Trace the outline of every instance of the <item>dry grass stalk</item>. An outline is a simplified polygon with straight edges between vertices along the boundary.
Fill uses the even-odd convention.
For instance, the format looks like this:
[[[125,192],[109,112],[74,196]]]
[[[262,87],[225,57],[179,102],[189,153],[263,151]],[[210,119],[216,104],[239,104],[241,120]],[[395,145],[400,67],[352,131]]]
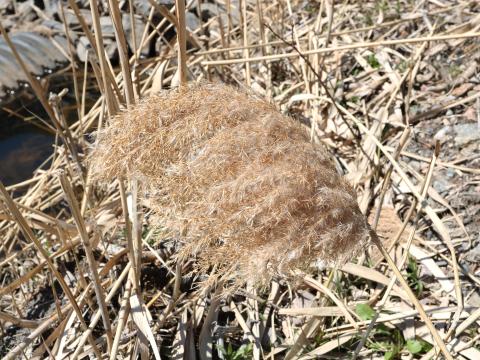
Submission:
[[[100,22],[100,17],[98,8],[98,4],[97,0],[90,0],[90,7],[92,16],[95,38],[95,42],[97,50],[97,54],[102,75],[104,94],[107,105],[108,110],[110,115],[114,115],[117,111],[117,105],[113,98],[114,97],[112,93],[109,81],[109,78],[105,75],[109,72],[106,57],[103,49],[104,49],[102,33]]]
[[[61,185],[71,209],[73,217],[75,222],[82,242],[84,247],[96,296],[106,333],[108,347],[111,351],[113,341],[111,325],[105,298],[104,290],[101,284],[98,272],[98,267],[94,255],[93,256],[92,244],[87,232],[83,217],[81,216],[80,209],[73,190],[65,175],[61,175],[60,178]]]
[[[65,294],[70,302],[79,320],[83,330],[86,331],[88,327],[83,317],[82,313],[78,304],[70,289],[60,273],[56,268],[47,252],[37,238],[14,202],[6,190],[3,184],[0,181],[0,191],[2,194],[4,203],[18,223],[24,236],[32,243],[33,243],[46,262],[49,269],[56,278]],[[89,341],[91,344],[96,355],[101,356],[99,351],[92,336],[90,336]]]
[[[357,205],[355,193],[336,171],[328,155],[321,145],[312,143],[301,125],[282,115],[270,104],[252,95],[221,84],[200,83],[151,97],[134,108],[113,118],[110,125],[98,134],[98,143],[90,157],[93,170],[97,177],[105,180],[126,176],[140,180],[144,183],[145,198],[158,215],[158,224],[167,227],[171,234],[185,243],[182,255],[197,253],[200,267],[204,270],[216,264],[227,277],[235,277],[241,283],[247,280],[268,280],[276,271],[285,274],[298,267],[303,268],[313,261],[319,260],[326,264],[346,260],[369,237],[369,228]]]
[[[135,100],[134,95],[132,79],[130,71],[128,54],[128,47],[127,42],[124,31],[118,1],[113,0],[109,0],[109,7],[112,20],[115,30],[115,35],[117,42],[120,61],[122,70],[122,74],[124,82],[125,97],[127,106],[132,106]]]
[[[437,41],[444,41],[460,39],[478,38],[480,33],[476,32],[467,32],[467,33],[447,35],[430,36],[414,38],[404,39],[387,40],[374,42],[361,42],[353,44],[344,45],[333,47],[321,48],[303,52],[302,56],[328,53],[338,51],[342,51],[363,48],[371,48],[383,46],[389,46],[407,44],[412,44]],[[282,59],[298,57],[301,56],[296,52],[282,54],[233,59],[213,61],[203,61],[201,65],[208,66],[228,65],[237,64],[252,63],[256,62],[277,60]]]
[[[187,83],[187,72],[186,45],[186,34],[185,11],[185,2],[182,0],[176,0],[176,7],[177,25],[176,23],[177,35],[178,53],[179,75],[180,85],[183,86]]]

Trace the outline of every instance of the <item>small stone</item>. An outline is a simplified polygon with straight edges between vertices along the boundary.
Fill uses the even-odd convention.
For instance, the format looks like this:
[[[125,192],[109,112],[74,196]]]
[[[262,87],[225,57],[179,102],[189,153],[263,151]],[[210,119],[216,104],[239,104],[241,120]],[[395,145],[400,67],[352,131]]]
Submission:
[[[465,260],[472,263],[476,263],[480,262],[480,244],[477,245],[477,246],[470,250],[466,256],[465,255]]]
[[[456,146],[461,146],[480,140],[480,128],[478,124],[474,123],[465,123],[463,124],[458,124],[451,126],[445,126],[439,131],[435,134],[434,138],[442,143],[443,143],[449,140],[453,140]]]
[[[187,28],[193,31],[199,28],[200,26],[200,21],[196,15],[190,12],[187,12],[185,18]]]
[[[450,187],[451,186],[449,182],[444,178],[440,178],[433,181],[433,186],[435,190],[439,193],[443,193],[447,191]]]
[[[474,292],[467,301],[467,304],[476,307],[480,307],[480,295],[476,292]]]

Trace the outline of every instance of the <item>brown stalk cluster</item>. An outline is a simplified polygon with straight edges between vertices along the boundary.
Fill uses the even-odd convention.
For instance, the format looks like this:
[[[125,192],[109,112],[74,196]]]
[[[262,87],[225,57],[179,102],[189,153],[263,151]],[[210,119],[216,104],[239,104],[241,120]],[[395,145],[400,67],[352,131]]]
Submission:
[[[107,180],[120,176],[139,179],[143,185],[144,198],[157,214],[159,223],[184,243],[182,255],[196,255],[200,268],[205,269],[215,266],[228,278],[235,278],[237,282],[266,280],[276,273],[288,274],[292,270],[305,267],[318,260],[329,264],[346,260],[369,237],[369,228],[357,205],[355,193],[336,171],[327,153],[320,145],[311,142],[306,131],[300,124],[278,112],[274,106],[250,94],[222,84],[200,83],[150,97],[133,108],[113,118],[109,126],[98,134],[97,144],[90,157],[95,176]]]

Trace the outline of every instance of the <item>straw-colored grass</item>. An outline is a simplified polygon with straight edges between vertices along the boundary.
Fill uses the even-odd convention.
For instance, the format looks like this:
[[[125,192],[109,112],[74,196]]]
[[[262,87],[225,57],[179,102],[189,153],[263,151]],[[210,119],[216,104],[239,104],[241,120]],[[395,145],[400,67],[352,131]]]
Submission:
[[[24,182],[0,188],[0,358],[5,359],[127,358],[277,360],[326,358],[379,359],[480,359],[479,323],[478,210],[479,159],[476,133],[444,132],[477,124],[480,112],[478,70],[480,4],[477,0],[391,1],[211,1],[187,2],[212,17],[179,35],[189,47],[160,37],[184,22],[174,9],[150,0],[141,21],[151,21],[135,49],[126,49],[119,12],[138,11],[134,2],[69,0],[64,9],[65,18],[77,17],[80,25],[72,29],[90,41],[89,62],[76,69],[79,120],[69,125],[65,118],[65,91],[47,97],[46,81],[30,76],[31,87],[51,118],[43,124],[57,133],[50,160]],[[119,67],[103,54],[100,16],[111,16],[120,50]],[[372,238],[379,251],[357,251],[370,234],[362,214],[369,218],[384,244]],[[157,58],[141,58],[152,39],[162,44]],[[89,109],[88,89],[93,86],[102,93]],[[435,146],[434,136],[443,133],[442,147]],[[193,82],[188,86],[181,80],[187,75]],[[296,282],[288,276],[298,268]],[[42,22],[43,9],[34,12]],[[236,87],[211,82],[215,79]]]

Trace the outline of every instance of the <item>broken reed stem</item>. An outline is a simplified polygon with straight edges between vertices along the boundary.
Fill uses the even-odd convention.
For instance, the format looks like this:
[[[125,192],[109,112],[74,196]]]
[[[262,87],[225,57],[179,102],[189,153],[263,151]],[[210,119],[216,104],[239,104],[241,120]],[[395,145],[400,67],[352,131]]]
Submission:
[[[337,305],[344,315],[345,317],[358,332],[359,328],[355,320],[349,312],[345,305],[341,301],[329,288],[325,286],[320,282],[316,280],[310,276],[305,276],[303,280],[306,284],[314,288],[322,293],[327,296],[331,301]]]
[[[109,6],[111,18],[114,25],[116,41],[121,65],[123,80],[124,80],[123,85],[125,93],[125,97],[128,108],[129,107],[134,104],[135,100],[134,95],[133,85],[131,75],[128,54],[128,47],[123,27],[121,15],[119,7],[118,0],[109,0]],[[135,29],[134,24],[132,24],[132,29]]]
[[[256,7],[258,20],[259,38],[262,45],[261,49],[262,53],[262,55],[266,55],[266,48],[265,44],[267,43],[265,31],[264,26],[263,14],[262,5],[260,0],[256,0]],[[248,43],[247,46],[248,48]]]
[[[137,292],[134,292],[129,298],[131,311],[130,314],[135,325],[139,331],[137,332],[138,336],[136,340],[136,346],[140,346],[140,353],[144,352],[147,353],[147,341],[153,351],[154,358],[157,360],[161,360],[159,349],[156,343],[155,337],[149,323],[150,314],[143,301],[143,296]],[[128,276],[131,279],[135,276],[131,268]],[[145,355],[140,356],[144,357]]]
[[[65,320],[62,314],[61,307],[61,301],[53,282],[53,277],[51,273],[48,274],[48,279],[50,287],[52,290],[53,295],[55,303],[56,313],[57,311],[57,316],[60,322],[63,322],[61,321]]]
[[[131,287],[131,283],[128,279],[127,282],[124,293],[122,297],[116,330],[112,349],[109,360],[115,360],[116,358],[123,330],[124,329],[128,319],[130,310],[130,304],[129,300],[131,295],[132,285]],[[126,268],[130,268],[128,265]]]
[[[132,232],[132,225],[129,216],[127,197],[123,177],[118,179],[122,209],[124,217],[125,227],[125,234],[127,242],[128,252],[128,257],[131,264],[134,275],[133,287],[136,292],[140,290],[139,276],[137,275],[138,269],[136,262],[135,249],[133,241]]]
[[[67,42],[69,58],[72,70],[72,78],[76,103],[77,104],[81,104],[80,97],[80,93],[78,84],[77,71],[77,64],[75,60],[75,51],[73,48],[74,41],[72,39],[70,34],[70,30],[66,20],[64,9],[64,4],[60,3],[59,7],[60,9],[60,13],[62,21],[64,24],[64,31],[67,38]],[[80,122],[82,118],[81,107],[77,105],[77,114]]]
[[[13,324],[14,325],[24,328],[31,329],[36,329],[40,324],[41,323],[37,320],[32,320],[24,319],[8,314],[9,313],[0,312],[0,320],[5,322],[9,322]],[[52,289],[53,291],[53,286]]]
[[[244,50],[244,58],[247,59],[249,58],[248,41],[248,36],[247,13],[247,0],[240,0],[240,8],[241,6],[240,12],[242,23],[242,28],[241,26],[242,31]],[[251,71],[249,62],[245,62],[245,78],[247,86],[251,87]]]
[[[346,109],[342,105],[337,105],[338,108],[351,119],[352,119],[359,129],[369,136],[399,174],[415,196],[417,200],[421,199],[422,195],[408,178],[398,163],[369,129],[368,129],[359,121]],[[433,223],[438,229],[442,239],[445,243],[451,255],[452,260],[455,283],[460,285],[460,281],[457,258],[449,233],[444,227],[438,216],[431,207],[427,204],[423,209],[433,222]],[[456,315],[457,318],[461,312],[463,304],[463,296],[460,288],[456,285],[455,291],[458,308]],[[449,331],[448,335],[451,336],[454,330]],[[435,151],[439,151],[438,144]]]
[[[130,184],[130,197],[131,201],[129,205],[129,213],[132,229],[132,243],[134,247],[134,252],[136,271],[135,273],[137,278],[136,277],[137,284],[140,290],[141,269],[142,251],[142,243],[141,224],[139,223],[138,204],[138,181],[135,179],[131,179]]]
[[[77,359],[80,355],[83,350],[87,337],[92,333],[99,320],[102,315],[101,309],[98,309],[94,316],[93,316],[88,330],[83,333],[75,351],[72,356],[72,359]],[[127,264],[118,278],[116,279],[106,297],[105,302],[111,302],[113,298],[117,292],[127,276],[132,265]],[[112,346],[109,350],[110,353],[113,353],[114,345],[115,341],[113,339]],[[116,335],[118,331],[118,323],[117,325],[117,330]],[[127,279],[128,285],[130,283]]]
[[[118,110],[113,94],[110,87],[109,78],[107,73],[110,73],[105,54],[101,27],[100,22],[100,17],[98,8],[98,4],[97,0],[90,0],[90,5],[92,17],[98,61],[99,60],[102,77],[104,91],[104,95],[109,115],[111,116],[115,115]]]
[[[71,132],[68,124],[61,107],[61,103],[63,96],[65,96],[69,89],[63,89],[58,95],[53,93],[50,94],[48,102],[53,110],[56,120],[57,132],[62,139],[67,151],[69,152],[73,159],[80,175],[80,178],[83,184],[85,184],[85,176],[81,162],[78,152],[75,139]]]
[[[180,86],[186,85],[187,81],[186,44],[186,37],[185,4],[185,0],[175,0],[176,6],[177,24],[178,22],[177,31],[178,55],[178,63]]]
[[[179,296],[180,296],[181,290],[182,268],[182,264],[180,260],[178,260],[176,264],[175,278],[173,295],[173,299],[174,301],[178,300]]]
[[[80,322],[83,331],[87,331],[88,327],[84,319],[79,306],[74,296],[63,277],[56,268],[49,255],[35,235],[13,200],[9,194],[1,181],[0,182],[0,192],[3,196],[4,203],[15,219],[26,239],[32,243],[33,243],[45,260],[49,269],[53,273],[72,306]],[[95,354],[100,360],[101,354],[95,342],[94,338],[90,335],[89,341]]]
[[[424,179],[421,190],[421,198],[413,204],[410,210],[415,209],[417,204],[418,204],[417,214],[415,218],[414,223],[409,235],[406,246],[404,248],[404,252],[399,264],[398,268],[402,269],[408,257],[410,248],[413,241],[418,224],[421,217],[421,211],[422,205],[427,195],[431,182],[435,166],[439,153],[439,145],[437,140],[434,153],[431,160],[427,174]],[[387,287],[382,299],[379,303],[379,308],[364,334],[355,350],[353,360],[355,360],[358,356],[365,343],[374,327],[380,312],[383,308],[396,281],[396,277],[393,277]],[[404,131],[397,150],[395,159],[397,159],[403,145],[405,141],[402,141],[406,136],[407,131]],[[406,224],[409,220],[412,213],[413,212],[409,211],[410,214],[404,222]],[[387,177],[391,172],[392,167],[389,167],[390,172],[387,172]],[[400,237],[403,231],[397,236]],[[390,179],[386,177],[385,181]],[[381,210],[381,201],[379,207]],[[409,130],[408,126],[405,130]],[[395,243],[397,239],[393,242]]]
[[[89,264],[90,271],[99,308],[102,317],[107,339],[107,344],[109,351],[111,351],[113,339],[111,325],[108,313],[108,309],[105,300],[104,290],[101,284],[99,275],[97,270],[97,266],[95,258],[93,254],[91,241],[90,241],[83,218],[81,214],[79,205],[76,199],[71,185],[63,173],[59,177],[61,185],[72,212],[75,223],[85,250],[88,266]]]
[[[221,279],[215,286],[214,291],[208,290],[212,294],[209,307],[200,331],[198,345],[199,354],[201,359],[209,359],[213,351],[213,340],[212,336],[213,332],[213,327],[218,317],[218,309],[221,303],[221,299],[220,295],[222,291],[224,283]],[[204,296],[206,297],[206,293]]]
[[[407,282],[403,277],[395,263],[383,246],[378,238],[374,237],[372,240],[373,244],[377,247],[386,260],[389,266],[394,273],[394,275],[404,289],[415,308],[418,312],[420,317],[425,323],[436,343],[447,360],[454,360],[447,348],[443,340],[429,317],[426,313],[421,304],[409,286]]]
[[[232,31],[232,25],[231,6],[231,0],[226,0],[226,4],[227,22],[227,35],[226,37],[227,49],[230,48],[231,37]],[[228,50],[226,56],[228,59],[229,55],[229,51]]]
[[[69,4],[81,26],[83,32],[88,39],[91,46],[93,50],[93,56],[95,57],[96,61],[87,56],[93,67],[94,65],[98,67],[96,60],[100,63],[100,56],[94,36],[92,33],[88,24],[74,0],[68,0]],[[120,91],[116,82],[113,74],[109,71],[108,71],[102,75],[108,77],[108,82],[113,88],[116,94],[120,97]],[[97,76],[97,83],[103,93],[107,91],[107,89],[103,89],[103,85],[104,81]],[[108,88],[110,96],[113,96],[112,88]],[[116,100],[113,104],[118,110],[118,104]],[[89,50],[87,48],[87,55],[89,54]]]
[[[323,324],[325,318],[311,317],[302,327],[295,341],[286,354],[284,360],[290,360],[299,358],[299,353],[301,352],[309,338],[313,337],[313,334],[317,333],[317,329]],[[337,267],[330,270],[326,281],[323,287],[330,288],[332,283],[335,272]],[[319,306],[325,306],[327,302],[327,297],[323,295],[320,299],[320,303]]]

